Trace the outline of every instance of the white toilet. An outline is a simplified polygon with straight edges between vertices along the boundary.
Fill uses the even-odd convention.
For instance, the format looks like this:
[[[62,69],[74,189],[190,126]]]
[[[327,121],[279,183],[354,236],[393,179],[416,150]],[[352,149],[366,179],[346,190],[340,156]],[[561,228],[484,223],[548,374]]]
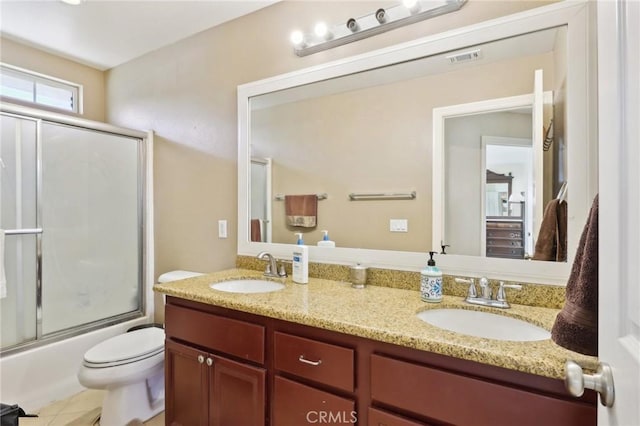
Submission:
[[[100,426],[123,426],[136,419],[143,422],[153,417],[164,410],[164,346],[165,334],[162,328],[152,326],[128,332],[108,339],[94,346],[85,353],[83,363],[78,372],[78,380],[83,386],[93,389],[105,389],[106,393],[103,402],[100,421]],[[159,283],[167,282],[202,275],[196,272],[184,271],[173,271],[160,276]]]

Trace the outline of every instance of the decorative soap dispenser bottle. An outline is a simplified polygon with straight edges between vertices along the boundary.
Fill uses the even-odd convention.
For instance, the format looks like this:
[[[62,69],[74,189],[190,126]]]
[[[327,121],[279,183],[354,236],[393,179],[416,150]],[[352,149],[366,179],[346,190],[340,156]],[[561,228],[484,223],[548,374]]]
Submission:
[[[442,273],[434,261],[433,256],[437,252],[429,251],[430,256],[427,265],[421,272],[421,283],[420,288],[421,298],[423,301],[437,303],[442,301]]]
[[[304,242],[302,237],[302,233],[296,233],[297,239],[297,245],[294,247],[292,259],[292,277],[294,282],[301,284],[308,284],[308,247],[304,245]]]
[[[335,247],[335,242],[330,240],[329,237],[327,229],[322,231],[323,235],[323,239],[322,240],[317,242],[317,246],[322,247]]]

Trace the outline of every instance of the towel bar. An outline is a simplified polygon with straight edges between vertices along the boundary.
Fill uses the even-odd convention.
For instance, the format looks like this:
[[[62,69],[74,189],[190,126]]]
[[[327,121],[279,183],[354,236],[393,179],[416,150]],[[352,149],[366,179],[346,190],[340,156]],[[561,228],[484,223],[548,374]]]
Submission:
[[[5,235],[19,235],[36,234],[40,234],[44,231],[40,228],[34,228],[30,229],[22,229],[6,230],[4,231]]]
[[[320,194],[316,194],[318,200],[323,200],[328,198],[328,194],[326,193],[318,193]],[[285,199],[285,195],[281,194],[276,194],[274,198],[278,201],[282,201]]]
[[[349,198],[351,201],[368,200],[411,200],[416,198],[416,191],[413,191],[409,193],[353,193],[349,194]]]

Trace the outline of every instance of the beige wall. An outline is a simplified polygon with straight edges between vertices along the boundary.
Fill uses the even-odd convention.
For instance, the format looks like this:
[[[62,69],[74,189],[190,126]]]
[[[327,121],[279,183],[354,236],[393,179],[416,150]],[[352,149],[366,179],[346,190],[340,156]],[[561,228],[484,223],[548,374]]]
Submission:
[[[82,85],[83,89],[83,118],[99,121],[105,121],[105,81],[104,72],[96,69],[46,52],[5,38],[0,38],[0,61],[4,63]]]
[[[295,243],[294,232],[304,232],[305,244],[314,244],[321,239],[321,230],[327,229],[338,246],[345,247],[426,252],[439,247],[432,247],[432,112],[434,108],[532,93],[535,69],[543,68],[548,90],[553,87],[553,54],[545,54],[497,62],[375,87],[285,104],[252,112],[252,155],[273,158],[273,193],[285,194],[329,193],[329,198],[319,202],[317,228],[293,228],[285,225],[284,202],[273,202],[273,243]],[[348,199],[348,193],[407,192],[417,191],[416,200],[396,200],[353,202]],[[390,233],[389,219],[408,219],[408,233]],[[482,174],[477,170],[472,175],[472,182]],[[478,236],[475,240],[476,246],[480,241]]]
[[[284,1],[158,50],[108,71],[106,75],[107,121],[117,125],[141,129],[154,129],[157,134],[154,163],[155,171],[155,201],[156,275],[177,268],[201,271],[212,271],[232,267],[236,257],[237,197],[237,110],[236,87],[241,84],[410,40],[423,36],[543,5],[540,1],[496,1],[470,0],[460,11],[414,24],[354,43],[302,58],[295,56],[288,41],[290,30],[297,28],[310,29],[318,18],[333,23],[345,21],[348,17],[367,14],[380,5],[388,6],[390,2],[331,1]],[[220,218],[229,220],[229,239],[217,239],[217,222]]]

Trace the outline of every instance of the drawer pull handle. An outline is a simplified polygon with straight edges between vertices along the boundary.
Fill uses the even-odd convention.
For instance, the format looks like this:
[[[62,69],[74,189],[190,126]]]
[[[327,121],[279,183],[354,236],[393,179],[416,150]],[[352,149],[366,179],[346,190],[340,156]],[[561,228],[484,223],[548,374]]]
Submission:
[[[319,366],[322,362],[322,360],[321,359],[317,361],[312,361],[304,358],[304,355],[300,355],[299,357],[299,361],[306,364],[314,366]]]

